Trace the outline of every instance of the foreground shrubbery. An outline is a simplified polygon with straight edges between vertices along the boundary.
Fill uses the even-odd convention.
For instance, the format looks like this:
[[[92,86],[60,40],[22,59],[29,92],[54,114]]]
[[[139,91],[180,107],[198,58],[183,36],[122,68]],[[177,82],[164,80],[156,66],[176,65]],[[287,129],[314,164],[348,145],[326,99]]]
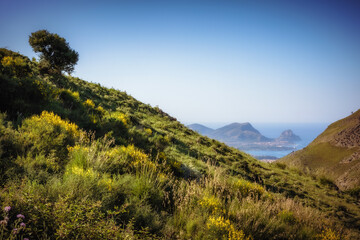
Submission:
[[[4,126],[3,118],[2,129],[13,133],[17,138],[5,139],[15,145],[20,143],[23,152],[13,159],[15,167],[8,166],[7,172],[13,168],[21,169],[13,181],[7,181],[1,195],[2,204],[26,215],[28,219],[26,235],[35,238],[52,237],[67,238],[87,238],[96,239],[123,238],[127,233],[135,237],[149,237],[209,239],[247,239],[251,237],[262,239],[287,238],[290,232],[293,239],[310,239],[321,233],[323,226],[330,225],[313,219],[322,219],[321,214],[289,199],[268,192],[260,185],[245,180],[227,176],[220,168],[208,165],[208,176],[197,180],[187,181],[174,176],[172,169],[172,163],[164,160],[155,160],[133,145],[123,146],[114,145],[114,140],[106,138],[95,139],[93,135],[82,133],[76,125],[62,119],[53,113],[44,112],[40,115],[26,119],[17,131],[10,126]],[[4,223],[3,231],[10,235],[10,225]]]
[[[198,135],[188,129],[159,109],[140,103],[124,93],[85,82],[77,78],[49,75],[39,76],[37,63],[24,58],[23,62],[5,58],[0,77],[1,92],[0,137],[0,205],[3,209],[1,221],[1,238],[24,239],[233,239],[337,239],[358,236],[354,229],[345,227],[337,218],[322,209],[322,199],[316,199],[316,194],[305,199],[298,180],[294,187],[288,186],[287,180],[295,181],[299,176],[280,166],[262,165],[244,154],[215,141]],[[340,199],[330,193],[325,192],[328,199]],[[0,59],[11,53],[2,49]],[[314,186],[318,191],[325,191],[319,186]],[[315,185],[312,179],[302,178]],[[22,94],[16,96],[12,94],[18,91]],[[29,74],[23,73],[22,67],[27,70]],[[12,52],[13,57],[20,57]]]

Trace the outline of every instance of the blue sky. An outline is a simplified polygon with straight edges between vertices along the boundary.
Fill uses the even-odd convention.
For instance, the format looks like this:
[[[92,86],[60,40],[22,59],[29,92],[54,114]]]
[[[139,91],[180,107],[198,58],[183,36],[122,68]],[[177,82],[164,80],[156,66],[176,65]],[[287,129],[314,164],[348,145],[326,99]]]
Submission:
[[[136,0],[122,1],[33,1],[1,0],[0,5],[0,47],[6,47],[31,57],[36,56],[28,44],[28,35],[40,29],[46,29],[65,38],[73,49],[79,52],[80,59],[73,75],[86,80],[125,91],[139,100],[160,108],[184,122],[332,122],[344,117],[360,108],[360,5],[354,1],[186,1],[140,1]]]

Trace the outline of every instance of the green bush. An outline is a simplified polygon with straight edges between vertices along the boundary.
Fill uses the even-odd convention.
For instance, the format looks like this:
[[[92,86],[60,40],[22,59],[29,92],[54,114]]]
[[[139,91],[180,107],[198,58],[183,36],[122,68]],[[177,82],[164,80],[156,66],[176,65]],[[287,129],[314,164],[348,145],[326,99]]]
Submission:
[[[118,227],[112,218],[108,219],[106,218],[104,213],[100,211],[101,202],[94,202],[84,199],[77,202],[65,197],[66,198],[61,198],[55,203],[53,213],[56,217],[54,223],[58,226],[54,235],[61,239],[120,239],[121,228]]]
[[[56,160],[47,161],[48,159],[43,160],[41,164],[46,164],[48,169],[57,170],[61,170],[65,167],[68,151],[66,146],[72,146],[79,140],[81,133],[76,124],[74,124],[62,119],[53,113],[50,113],[45,111],[39,116],[34,116],[24,120],[22,125],[19,130],[22,137],[23,144],[26,148],[26,154],[29,155],[25,160],[38,155],[43,155],[46,157],[50,156]],[[35,162],[33,166],[38,165]]]
[[[16,172],[21,172],[21,170],[17,164],[15,160],[18,154],[19,154],[23,151],[22,147],[19,143],[20,136],[18,132],[13,129],[11,122],[7,122],[5,114],[0,113],[0,182],[2,186],[6,181],[8,179],[16,174]]]
[[[26,57],[22,56],[21,54],[17,53],[14,52],[4,48],[0,48],[0,72],[4,73],[8,75],[13,76],[20,78],[26,77],[32,75],[32,70],[30,66],[30,60]]]

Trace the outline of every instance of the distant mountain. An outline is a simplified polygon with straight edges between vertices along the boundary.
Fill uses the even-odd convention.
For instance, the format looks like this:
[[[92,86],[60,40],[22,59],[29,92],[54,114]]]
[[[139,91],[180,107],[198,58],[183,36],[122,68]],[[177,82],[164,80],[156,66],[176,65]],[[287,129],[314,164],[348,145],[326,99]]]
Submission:
[[[209,137],[223,142],[233,147],[243,150],[272,150],[277,151],[294,149],[294,144],[301,140],[299,136],[295,135],[291,130],[285,130],[277,139],[268,138],[264,136],[248,122],[244,123],[233,123],[217,129],[216,130],[212,129],[200,124],[194,124],[188,125],[189,128],[201,134]]]
[[[305,148],[278,160],[291,166],[295,166],[308,170],[314,174],[321,174],[333,180],[338,187],[343,190],[360,187],[360,113],[360,110],[347,117],[332,124],[310,144]]]
[[[275,141],[282,142],[295,143],[301,141],[301,138],[298,136],[294,134],[292,130],[288,129],[288,130],[283,131],[280,136],[276,139],[275,140]]]
[[[212,129],[200,124],[198,124],[194,123],[196,124],[191,124],[187,126],[189,128],[203,135],[207,136],[213,132],[214,132],[214,129]]]
[[[226,142],[264,142],[271,141],[271,139],[264,136],[249,123],[232,123],[221,128],[217,129],[210,134],[210,136],[218,140]]]

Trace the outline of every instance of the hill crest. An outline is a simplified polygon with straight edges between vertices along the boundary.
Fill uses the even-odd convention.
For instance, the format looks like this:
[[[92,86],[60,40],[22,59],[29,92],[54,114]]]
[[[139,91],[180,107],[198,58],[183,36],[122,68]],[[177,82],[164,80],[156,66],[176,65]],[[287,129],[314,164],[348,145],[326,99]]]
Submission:
[[[327,129],[305,148],[278,160],[292,166],[306,169],[315,174],[324,174],[331,178],[338,187],[343,190],[359,187],[360,185],[360,178],[358,177],[360,173],[360,109],[358,111],[343,119],[337,121],[329,125]]]

